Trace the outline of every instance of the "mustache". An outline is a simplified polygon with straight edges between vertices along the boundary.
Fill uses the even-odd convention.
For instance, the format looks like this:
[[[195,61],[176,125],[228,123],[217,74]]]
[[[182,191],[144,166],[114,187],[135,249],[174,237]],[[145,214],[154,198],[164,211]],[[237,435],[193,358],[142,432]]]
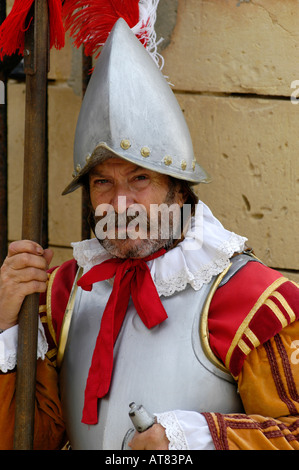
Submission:
[[[126,210],[126,213],[109,212],[105,213],[101,216],[94,216],[95,223],[96,223],[104,219],[109,227],[110,226],[114,225],[115,228],[127,228],[130,223],[134,220],[138,218],[141,224],[146,224],[147,228],[150,228],[150,219],[148,216],[146,211],[141,211],[134,215],[128,215]]]
[[[143,210],[133,215],[126,212],[118,213],[113,211],[102,214],[104,215],[95,216],[96,228],[95,232],[97,237],[101,239],[107,238],[116,240],[121,239],[132,238],[135,233],[139,233],[142,238],[148,238],[150,231],[150,220],[146,211]],[[130,226],[133,222],[134,227]]]
[[[106,206],[102,207],[98,206],[94,214],[95,226],[95,233],[98,239],[102,240],[106,238],[117,239],[133,238],[131,239],[142,238],[160,239],[178,238],[182,236],[182,232],[181,207],[177,204],[170,205],[164,204],[159,206],[154,204],[148,213],[146,208],[140,205],[132,206],[126,208],[122,211],[118,212]]]

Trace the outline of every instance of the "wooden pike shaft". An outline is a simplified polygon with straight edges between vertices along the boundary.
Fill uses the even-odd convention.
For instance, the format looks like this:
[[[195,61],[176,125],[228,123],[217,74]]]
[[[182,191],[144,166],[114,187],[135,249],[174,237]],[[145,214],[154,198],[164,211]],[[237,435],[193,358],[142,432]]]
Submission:
[[[34,7],[34,19],[26,35],[25,49],[24,54],[26,78],[26,104],[25,127],[24,172],[22,238],[32,240],[41,243],[42,223],[42,210],[43,180],[45,159],[46,127],[46,105],[48,58],[48,5],[47,0],[35,0]],[[19,327],[16,388],[16,410],[15,421],[14,450],[29,450],[33,448],[35,402],[38,322],[39,294],[33,294],[26,297],[23,303],[19,318]]]
[[[0,265],[2,265],[7,253],[8,228],[7,213],[8,208],[7,203],[7,191],[8,187],[7,182],[7,114],[7,77],[3,69],[2,63],[0,66],[0,79],[5,85],[5,92],[4,90],[5,99],[4,104],[1,104],[0,109],[0,225],[1,229],[0,240]],[[0,23],[2,24],[6,17],[6,1],[0,2]]]

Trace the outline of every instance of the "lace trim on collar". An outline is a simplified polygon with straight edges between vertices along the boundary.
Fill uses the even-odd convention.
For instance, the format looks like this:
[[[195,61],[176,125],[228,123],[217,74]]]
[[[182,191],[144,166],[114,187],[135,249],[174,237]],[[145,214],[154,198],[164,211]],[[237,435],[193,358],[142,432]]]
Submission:
[[[244,250],[247,239],[225,229],[213,215],[206,205],[201,202],[197,206],[196,214],[192,219],[188,230],[183,241],[159,258],[149,262],[148,265],[159,295],[169,296],[186,288],[188,284],[195,290],[199,290],[203,285],[211,281],[212,277],[222,272],[230,264],[230,259],[235,252],[240,252]],[[97,239],[92,239],[72,244],[75,258],[79,266],[83,267],[84,274],[94,266],[112,257],[99,243]]]

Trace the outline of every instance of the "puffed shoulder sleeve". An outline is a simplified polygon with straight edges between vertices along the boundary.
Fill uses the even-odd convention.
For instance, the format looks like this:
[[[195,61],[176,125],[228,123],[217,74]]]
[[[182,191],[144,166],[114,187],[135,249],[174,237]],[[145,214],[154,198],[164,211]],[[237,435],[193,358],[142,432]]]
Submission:
[[[248,265],[227,284],[219,289],[211,305],[210,320],[211,347],[214,353],[230,371],[236,380],[244,408],[244,414],[232,414],[204,413],[216,449],[266,450],[275,449],[299,449],[299,290],[297,285],[280,274],[258,263],[248,263]]]

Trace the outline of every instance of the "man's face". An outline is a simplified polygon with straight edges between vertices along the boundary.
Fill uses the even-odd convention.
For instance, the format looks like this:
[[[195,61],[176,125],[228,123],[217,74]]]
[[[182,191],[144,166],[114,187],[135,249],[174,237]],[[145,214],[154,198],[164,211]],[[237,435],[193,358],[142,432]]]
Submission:
[[[149,223],[149,217],[153,207],[163,204],[176,204],[181,208],[184,202],[183,197],[177,188],[170,187],[170,177],[143,168],[119,158],[111,158],[95,166],[91,171],[89,175],[90,197],[92,206],[95,211],[106,206],[113,210],[113,216],[123,220],[123,215],[129,210],[140,206]],[[122,258],[139,258],[148,256],[164,246],[167,242],[159,230],[158,237],[150,238],[148,225],[144,235],[141,231],[142,224],[139,224],[139,238],[129,236],[128,219],[123,228],[119,222],[115,228],[115,237],[107,234],[107,238],[99,241],[112,255]],[[121,232],[125,230],[126,236]]]

